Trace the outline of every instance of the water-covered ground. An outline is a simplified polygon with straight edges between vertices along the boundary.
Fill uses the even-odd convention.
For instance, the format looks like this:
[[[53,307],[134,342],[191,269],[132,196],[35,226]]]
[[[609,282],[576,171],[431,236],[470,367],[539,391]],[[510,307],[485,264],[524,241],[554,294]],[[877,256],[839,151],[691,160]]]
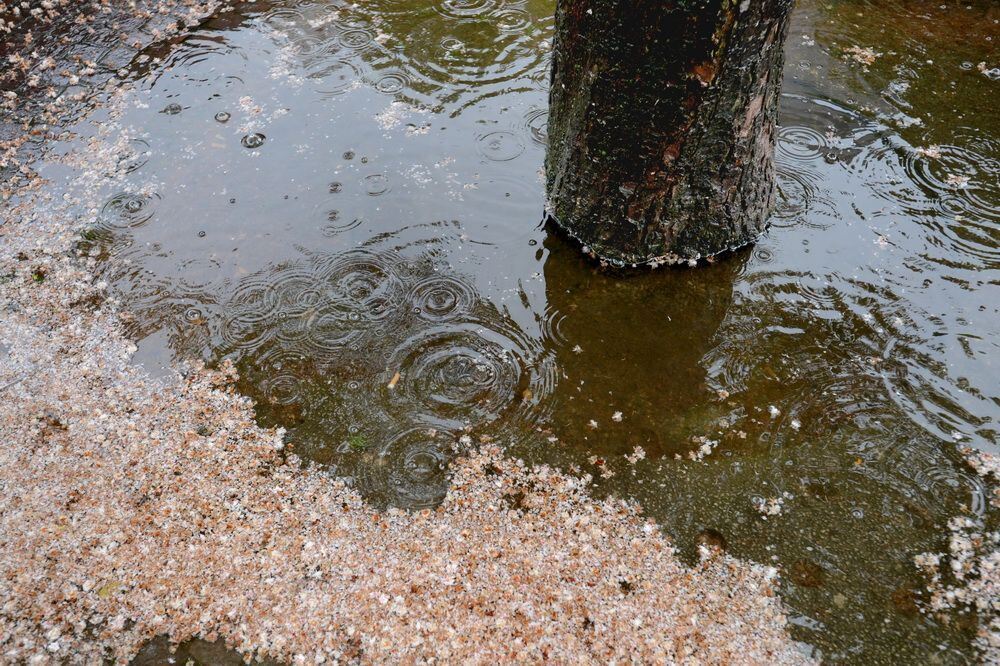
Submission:
[[[602,272],[540,224],[552,2],[487,0],[312,2],[248,2],[213,19],[174,47],[146,52],[133,60],[131,105],[121,122],[136,134],[128,189],[106,192],[104,209],[82,213],[81,249],[97,258],[128,309],[139,362],[156,371],[177,359],[234,360],[263,424],[285,427],[294,450],[354,483],[372,503],[416,508],[436,505],[448,490],[448,462],[480,441],[497,441],[517,456],[594,474],[596,491],[637,499],[689,555],[699,540],[723,540],[731,553],[780,567],[797,637],[830,661],[969,661],[975,617],[920,613],[922,579],[912,563],[916,554],[945,548],[945,522],[956,514],[990,522],[984,485],[961,461],[958,444],[996,452],[1000,443],[1000,394],[996,363],[1000,325],[1000,144],[995,42],[1000,14],[991,2],[801,2],[789,35],[778,149],[780,201],[770,232],[753,248],[702,267],[613,276]]]

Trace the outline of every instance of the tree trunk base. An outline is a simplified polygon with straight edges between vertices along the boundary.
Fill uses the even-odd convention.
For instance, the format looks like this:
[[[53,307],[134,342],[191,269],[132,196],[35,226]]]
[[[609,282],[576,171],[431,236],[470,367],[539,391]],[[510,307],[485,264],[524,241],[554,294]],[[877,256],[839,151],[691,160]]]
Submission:
[[[560,0],[557,6],[546,163],[547,213],[563,233],[579,242],[596,259],[619,266],[691,263],[754,243],[765,230],[775,201],[774,154],[778,99],[791,0],[694,0],[670,3],[647,0]]]
[[[562,225],[557,218],[547,210],[544,215],[543,225],[547,231],[560,238],[564,242],[576,247],[583,254],[603,269],[654,269],[662,267],[688,267],[693,268],[703,263],[712,263],[732,253],[737,253],[754,245],[767,233],[771,223],[766,223],[760,232],[745,242],[726,247],[714,253],[694,256],[687,256],[671,252],[666,254],[644,258],[639,261],[626,261],[615,255],[600,254],[583,239],[575,235],[570,227]]]

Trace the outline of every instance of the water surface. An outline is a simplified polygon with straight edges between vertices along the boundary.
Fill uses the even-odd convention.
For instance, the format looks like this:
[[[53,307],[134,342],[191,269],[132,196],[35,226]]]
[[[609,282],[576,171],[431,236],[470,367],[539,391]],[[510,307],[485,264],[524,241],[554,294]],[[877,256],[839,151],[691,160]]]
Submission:
[[[248,2],[206,24],[173,48],[149,51],[133,61],[134,95],[123,122],[135,135],[128,188],[111,192],[80,240],[124,298],[141,361],[153,370],[177,359],[234,360],[241,373],[239,388],[257,401],[260,422],[285,428],[293,451],[354,483],[373,503],[413,508],[435,506],[448,490],[448,462],[480,441],[500,441],[513,455],[594,475],[595,492],[636,498],[691,557],[698,538],[721,536],[734,554],[781,567],[796,638],[829,661],[965,663],[976,618],[922,615],[913,555],[945,548],[945,521],[963,512],[989,522],[983,484],[962,464],[957,443],[997,452],[1000,410],[996,362],[1000,329],[1000,147],[997,83],[977,63],[995,61],[996,8],[987,2],[801,2],[789,36],[778,150],[780,201],[769,232],[755,247],[699,268],[609,276],[540,224],[552,2],[489,0],[302,2]],[[879,53],[869,67],[850,58],[850,46]],[[780,498],[782,513],[764,518],[759,508]]]

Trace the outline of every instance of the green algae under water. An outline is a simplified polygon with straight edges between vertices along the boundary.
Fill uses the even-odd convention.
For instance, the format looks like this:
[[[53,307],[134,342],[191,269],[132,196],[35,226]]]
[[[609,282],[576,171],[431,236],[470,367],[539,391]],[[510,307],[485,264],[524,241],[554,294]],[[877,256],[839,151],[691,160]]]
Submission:
[[[947,519],[966,514],[993,526],[983,483],[963,465],[955,442],[997,452],[1000,416],[996,361],[1000,328],[1000,146],[997,83],[976,66],[996,62],[997,10],[988,3],[805,1],[796,10],[788,42],[778,148],[780,199],[769,233],[754,247],[703,267],[626,275],[606,275],[540,226],[552,2],[373,0],[365,3],[252,1],[203,25],[169,50],[154,50],[134,62],[132,103],[121,120],[138,138],[129,183],[155,196],[111,192],[85,242],[131,311],[139,359],[152,369],[177,359],[234,360],[263,424],[284,427],[293,451],[351,480],[373,503],[410,507],[434,506],[447,493],[449,461],[480,440],[499,441],[515,456],[594,474],[594,492],[635,498],[691,558],[699,534],[712,529],[739,556],[780,567],[795,636],[828,661],[962,663],[971,660],[975,618],[961,613],[934,617],[917,611],[924,582],[911,562],[918,553],[945,549]],[[782,514],[764,518],[758,508],[772,498],[783,498]],[[868,67],[851,58],[855,45],[879,54]],[[700,461],[690,456],[706,445],[712,451]]]

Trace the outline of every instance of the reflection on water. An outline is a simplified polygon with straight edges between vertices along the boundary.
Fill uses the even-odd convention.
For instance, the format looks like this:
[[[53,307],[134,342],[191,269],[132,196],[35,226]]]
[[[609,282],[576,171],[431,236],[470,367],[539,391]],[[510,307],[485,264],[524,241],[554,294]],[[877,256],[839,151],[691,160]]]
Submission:
[[[961,662],[969,658],[970,617],[921,615],[913,555],[942,548],[944,521],[960,512],[990,522],[981,482],[963,468],[955,442],[995,451],[1000,434],[997,372],[1000,175],[994,81],[965,66],[988,41],[977,25],[994,19],[986,3],[950,13],[932,3],[801,3],[791,32],[777,156],[780,198],[771,233],[756,247],[698,269],[609,277],[539,226],[552,3],[493,0],[306,2],[253,2],[207,26],[137,73],[136,103],[123,120],[135,130],[128,189],[110,192],[81,239],[81,249],[99,259],[131,310],[130,326],[146,357],[233,358],[263,423],[285,427],[293,450],[343,476],[379,506],[432,507],[447,493],[449,461],[480,441],[498,441],[526,460],[551,462],[594,475],[595,491],[637,498],[689,554],[699,538],[722,539],[735,554],[781,566],[797,634],[831,660]],[[843,59],[845,47],[860,44],[885,53],[867,72]],[[898,35],[880,31],[888,16],[912,24]],[[759,508],[781,499],[781,513],[764,518]]]

